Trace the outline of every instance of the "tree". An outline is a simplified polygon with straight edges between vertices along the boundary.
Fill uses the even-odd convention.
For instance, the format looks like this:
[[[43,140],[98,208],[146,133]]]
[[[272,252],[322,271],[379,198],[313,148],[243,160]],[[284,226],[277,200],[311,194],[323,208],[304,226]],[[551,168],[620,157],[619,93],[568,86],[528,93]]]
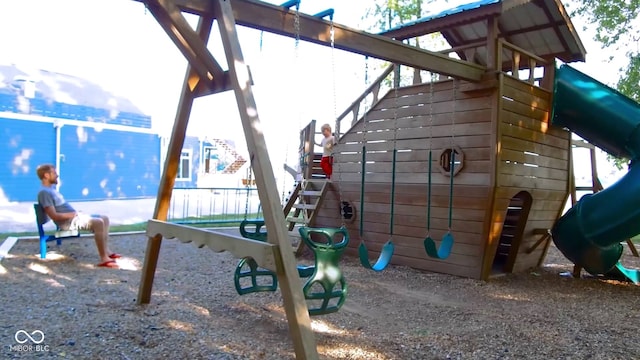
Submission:
[[[422,8],[423,0],[385,0],[383,1],[377,1],[374,6],[375,7],[367,9],[366,17],[377,19],[375,25],[379,31],[384,31],[403,24],[409,21],[422,17]],[[430,2],[434,0],[426,0]]]
[[[610,61],[619,56],[625,56],[627,60],[627,65],[619,69],[620,77],[616,84],[616,89],[636,102],[640,101],[640,48],[637,44],[640,39],[640,30],[637,26],[640,13],[640,0],[574,0],[577,7],[571,14],[582,16],[591,25],[595,25],[596,29],[595,40],[601,43],[603,49],[611,50]],[[628,159],[619,159],[610,157],[615,166],[621,169],[628,163]]]
[[[436,0],[377,0],[372,7],[368,9],[364,18],[367,19],[376,19],[370,29],[373,31],[378,31],[382,32],[407,23],[414,20],[417,20],[425,16],[423,5],[427,5],[436,2]],[[442,38],[437,33],[427,37],[415,37],[412,45],[424,48],[430,45],[436,47],[444,42]],[[422,82],[420,69],[412,69],[413,73],[412,76],[403,76],[400,82],[404,82],[409,79],[414,84]],[[411,44],[410,40],[406,41]],[[426,42],[422,41],[426,38]]]

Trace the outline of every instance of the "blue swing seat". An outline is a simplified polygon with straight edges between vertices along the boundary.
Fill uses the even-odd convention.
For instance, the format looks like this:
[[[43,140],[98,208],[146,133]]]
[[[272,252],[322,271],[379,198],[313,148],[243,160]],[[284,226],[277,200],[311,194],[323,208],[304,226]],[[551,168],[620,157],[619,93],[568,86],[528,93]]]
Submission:
[[[53,234],[46,234],[43,227],[50,220],[39,203],[34,203],[34,210],[36,215],[36,219],[39,237],[40,249],[40,257],[45,260],[46,256],[47,247],[46,243],[50,241],[56,241],[56,243],[59,247],[61,245],[62,239],[72,238],[76,238],[80,236],[79,230],[60,230],[58,227]]]

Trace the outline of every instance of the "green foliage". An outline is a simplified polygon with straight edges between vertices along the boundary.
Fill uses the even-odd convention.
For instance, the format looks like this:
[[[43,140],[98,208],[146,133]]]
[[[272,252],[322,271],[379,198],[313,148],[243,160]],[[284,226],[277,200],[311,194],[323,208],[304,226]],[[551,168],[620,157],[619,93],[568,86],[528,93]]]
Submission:
[[[617,84],[617,88],[620,92],[636,101],[640,100],[640,87],[638,86],[640,78],[640,48],[636,45],[640,39],[640,30],[637,26],[640,13],[640,0],[574,0],[574,4],[578,6],[571,14],[584,17],[588,23],[595,26],[596,33],[595,40],[599,41],[604,49],[611,50],[610,61],[619,56],[626,56],[628,61],[626,67],[619,69],[621,77]]]
[[[619,170],[627,169],[629,164],[629,159],[625,158],[618,158],[611,155],[607,154],[607,160],[610,162]]]
[[[585,17],[589,23],[596,25],[596,40],[602,43],[604,47],[616,46],[616,50],[620,50],[620,45],[625,46],[631,43],[636,43],[640,38],[640,29],[634,27],[640,8],[640,0],[574,0],[578,7],[572,14]]]
[[[637,102],[640,102],[640,91],[639,87],[640,81],[640,54],[636,53],[628,53],[628,63],[626,67],[623,71],[623,75],[619,80],[617,84],[617,89],[622,93],[631,98]]]
[[[383,1],[378,1],[374,4],[373,8],[369,8],[366,14],[366,18],[372,18],[376,19],[375,26],[380,31],[385,31],[415,19],[419,19],[422,15],[422,8],[423,0],[385,0]],[[433,1],[426,0],[428,4]]]
[[[377,0],[367,11],[363,19],[367,19],[374,20],[369,30],[373,32],[383,32],[421,18],[425,15],[426,8],[422,5],[427,5],[435,2],[437,0]],[[437,33],[432,35],[423,37],[417,37],[412,41],[406,40],[407,43],[424,48],[430,46],[435,48],[442,47],[443,40]],[[410,84],[424,76],[419,70],[402,67],[400,84]],[[383,84],[387,87],[392,87],[393,79],[387,78]],[[386,62],[380,66],[387,66]]]

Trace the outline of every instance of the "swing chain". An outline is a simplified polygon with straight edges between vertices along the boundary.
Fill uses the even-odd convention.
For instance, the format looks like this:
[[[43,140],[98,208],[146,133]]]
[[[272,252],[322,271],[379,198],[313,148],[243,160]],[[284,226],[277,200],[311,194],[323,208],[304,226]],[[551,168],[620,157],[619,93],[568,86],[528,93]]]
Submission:
[[[252,170],[253,156],[251,156],[250,159],[249,167],[248,172],[248,176],[246,188],[245,210],[245,220],[247,219],[248,215],[249,204],[250,188],[252,184]]]
[[[458,86],[458,81],[455,77],[453,80],[453,101],[452,112],[451,139],[451,148],[452,152],[456,150],[454,150],[455,140],[455,127],[456,109]]]
[[[297,65],[299,68],[299,54],[300,32],[300,14],[299,10],[300,6],[300,2],[297,2],[295,6],[294,25],[295,38],[294,45],[294,58]],[[281,195],[283,207],[286,205],[287,199],[285,194],[286,182],[286,174],[284,177],[283,175],[282,193]],[[288,161],[290,148],[289,147],[289,141],[287,141],[285,151],[285,165],[288,165]],[[298,106],[298,132],[301,126],[300,121],[300,112]],[[298,179],[294,179],[294,185],[297,180]],[[262,45],[262,37],[261,39],[261,47]]]
[[[427,237],[431,236],[430,235],[431,204],[432,168],[432,159],[433,137],[433,127],[434,123],[433,116],[434,89],[435,75],[433,72],[430,72],[431,81],[429,87],[429,117],[430,121],[429,130],[429,142],[428,165],[428,178],[427,211]]]
[[[299,10],[300,6],[300,2],[297,2],[295,9],[296,9],[294,19],[295,44],[296,50],[297,50],[299,42],[300,42],[300,12]]]
[[[394,218],[395,196],[396,169],[397,145],[398,119],[398,108],[399,104],[398,97],[398,88],[400,85],[400,68],[401,67],[397,66],[396,71],[396,81],[394,81],[394,111],[393,115],[394,119],[393,124],[394,129],[393,140],[392,161],[393,167],[392,171],[391,194],[390,215],[389,234],[390,238],[394,233]]]
[[[435,74],[431,71],[431,79],[429,89],[429,117],[430,121],[429,132],[429,149],[430,153],[432,151],[433,135],[433,124],[434,126],[433,111],[434,89]]]
[[[336,118],[335,133],[336,138],[335,141],[337,142],[341,136],[340,127],[340,123],[337,118],[337,112],[336,77],[335,54],[335,31],[333,18],[331,18],[330,27],[331,54],[331,66],[332,70],[333,90],[333,110],[334,114],[332,115]]]
[[[366,171],[366,157],[367,135],[367,114],[369,109],[366,108],[368,100],[365,96],[365,108],[363,113],[362,148],[362,152],[361,156],[362,160],[361,169],[361,178],[360,201],[359,228],[359,234],[361,243],[364,244],[363,234],[364,220],[363,216],[364,214],[364,194]],[[365,86],[368,87],[368,81],[369,59],[367,55],[365,58]]]
[[[296,11],[294,19],[295,43],[295,55],[297,66],[300,67],[299,53],[300,33],[300,13],[299,8],[300,4],[299,1],[296,5]],[[305,226],[309,225],[309,221],[308,216],[305,195],[301,193],[299,197],[302,208],[303,218]],[[311,159],[315,155],[311,154],[307,155],[305,144],[301,142],[303,155],[302,162],[299,166],[304,174],[304,166],[311,166],[305,159]],[[300,182],[300,193],[304,192],[307,186],[308,180],[303,176]],[[298,129],[301,129],[301,118],[300,101],[298,101]]]
[[[337,116],[336,76],[335,57],[335,31],[333,17],[331,17],[330,31],[331,49],[331,61],[333,84],[333,109],[334,113],[333,115],[336,120],[335,123],[334,143],[338,142],[341,136],[340,131],[340,122]],[[345,216],[345,202],[343,201],[342,178],[342,174],[340,168],[340,162],[335,159],[336,148],[335,145],[332,149],[332,156],[333,160],[336,165],[336,171],[338,174],[338,190],[340,214],[342,227],[346,227]]]
[[[458,86],[459,84],[457,79],[455,77],[453,80],[453,98],[452,115],[451,138],[450,177],[449,212],[448,223],[448,231],[451,232],[452,223],[453,201],[453,180],[455,173],[455,131],[456,109]]]
[[[400,85],[400,77],[398,74],[397,78],[398,78],[397,82],[394,86],[394,112],[393,114],[394,118],[394,122],[393,124],[394,128],[393,141],[394,149],[396,148],[397,130],[398,104],[399,106],[398,97],[398,88]],[[399,75],[399,70],[400,68],[398,67],[398,73]]]

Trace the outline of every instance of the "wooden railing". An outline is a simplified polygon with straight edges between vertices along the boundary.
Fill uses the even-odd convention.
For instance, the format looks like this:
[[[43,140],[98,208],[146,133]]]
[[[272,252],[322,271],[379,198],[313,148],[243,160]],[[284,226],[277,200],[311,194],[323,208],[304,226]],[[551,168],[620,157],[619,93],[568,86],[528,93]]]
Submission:
[[[512,75],[517,78],[533,84],[538,80],[535,76],[535,71],[536,67],[543,67],[550,62],[542,58],[503,39],[497,40],[496,57],[496,61],[495,68],[504,71],[511,71]],[[467,59],[473,59],[476,49],[487,46],[485,41],[481,41],[450,48],[438,52],[442,54],[449,55],[452,53],[465,52]],[[505,53],[511,54],[511,66],[505,66]],[[525,79],[520,79],[520,70],[529,70],[529,76]],[[522,66],[524,60],[528,62],[526,66]]]
[[[358,120],[362,103],[371,93],[373,96],[372,106],[379,101],[379,93],[382,83],[395,68],[394,64],[390,64],[383,72],[350,106],[337,117],[336,121],[335,136],[337,141],[342,136],[341,127],[342,122],[351,112],[352,116],[352,120],[348,128],[351,128]],[[368,111],[370,109],[363,109],[364,111]]]
[[[496,49],[495,68],[507,72],[511,72],[513,76],[521,80],[525,80],[531,84],[535,84],[540,78],[535,76],[535,69],[538,67],[545,67],[545,71],[550,62],[528,51],[508,42],[503,39],[498,39]],[[379,94],[382,82],[396,69],[395,65],[391,63],[383,72],[360,96],[337,117],[336,122],[335,131],[336,141],[340,138],[344,132],[342,130],[342,121],[351,114],[351,122],[346,130],[350,128],[361,118],[361,111],[366,112],[378,102],[379,98]],[[486,41],[479,41],[439,51],[437,52],[446,55],[450,55],[453,53],[465,52],[467,58],[473,58],[475,53],[476,49],[487,46]],[[373,100],[369,108],[363,108],[363,101],[373,93]],[[511,66],[505,66],[504,54],[511,54]],[[524,79],[520,78],[520,70],[529,70],[528,78]],[[526,66],[522,66],[526,60]]]
[[[522,61],[528,61],[528,65],[523,68],[529,70],[529,75],[527,81],[532,84],[536,82],[535,71],[536,67],[540,66],[544,66],[548,64],[546,60],[515,45],[501,39],[498,40],[497,55],[497,64],[499,64],[498,68],[502,68],[503,60],[502,58],[504,49],[512,53],[511,60],[512,60],[511,71],[513,76],[520,79],[519,73],[521,69]]]

